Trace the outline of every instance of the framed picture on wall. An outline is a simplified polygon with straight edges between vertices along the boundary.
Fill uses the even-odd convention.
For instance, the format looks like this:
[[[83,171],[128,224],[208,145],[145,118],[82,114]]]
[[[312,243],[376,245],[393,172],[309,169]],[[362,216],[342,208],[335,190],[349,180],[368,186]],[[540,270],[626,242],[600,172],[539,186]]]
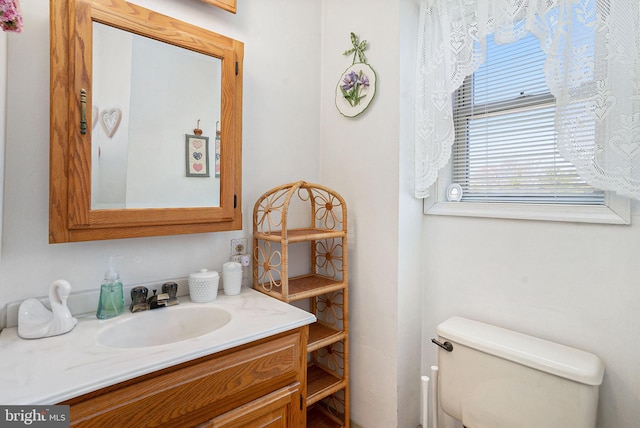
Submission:
[[[186,177],[209,177],[209,138],[201,135],[194,135],[186,134]]]

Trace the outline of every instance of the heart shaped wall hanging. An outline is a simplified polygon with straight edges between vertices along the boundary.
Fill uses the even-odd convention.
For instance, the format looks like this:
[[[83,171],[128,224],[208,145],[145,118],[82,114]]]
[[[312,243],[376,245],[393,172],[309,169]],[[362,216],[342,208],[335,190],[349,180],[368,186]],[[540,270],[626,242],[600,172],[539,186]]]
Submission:
[[[122,111],[118,108],[112,108],[100,111],[100,121],[104,130],[109,138],[112,138],[116,132],[118,128],[122,118]]]

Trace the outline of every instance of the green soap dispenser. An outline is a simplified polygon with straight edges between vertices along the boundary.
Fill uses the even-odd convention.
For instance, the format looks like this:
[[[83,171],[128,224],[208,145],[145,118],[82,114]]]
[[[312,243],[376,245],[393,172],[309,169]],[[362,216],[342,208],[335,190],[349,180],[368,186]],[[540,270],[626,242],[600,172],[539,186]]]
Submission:
[[[117,272],[114,265],[116,256],[110,256],[109,269],[105,274],[105,278],[101,285],[101,289],[96,317],[100,319],[107,319],[115,317],[123,313],[124,311],[124,306],[123,285]]]

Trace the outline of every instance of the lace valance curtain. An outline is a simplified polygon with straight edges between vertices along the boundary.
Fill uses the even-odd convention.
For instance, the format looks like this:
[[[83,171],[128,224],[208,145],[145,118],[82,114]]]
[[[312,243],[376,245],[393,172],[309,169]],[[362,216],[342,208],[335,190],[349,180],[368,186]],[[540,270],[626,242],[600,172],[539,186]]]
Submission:
[[[428,188],[437,178],[438,170],[447,164],[454,139],[451,94],[484,62],[486,35],[493,33],[497,43],[509,43],[520,39],[529,32],[537,37],[547,57],[544,70],[548,87],[556,99],[556,120],[557,144],[562,156],[574,164],[582,178],[594,187],[640,199],[640,2],[636,0],[421,0],[418,43],[417,72],[415,166],[415,195],[420,198],[428,196]]]

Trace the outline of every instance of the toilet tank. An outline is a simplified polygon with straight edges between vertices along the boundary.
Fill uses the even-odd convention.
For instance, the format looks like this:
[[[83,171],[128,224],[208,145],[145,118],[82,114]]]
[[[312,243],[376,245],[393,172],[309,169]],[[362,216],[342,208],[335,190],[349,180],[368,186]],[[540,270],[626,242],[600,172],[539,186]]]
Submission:
[[[451,353],[439,347],[438,358],[439,373],[438,390],[440,406],[444,412],[471,428],[595,428],[599,386],[603,379],[604,365],[598,357],[590,353],[506,329],[459,317],[453,317],[437,326],[437,333],[441,342],[449,341],[453,346]]]

